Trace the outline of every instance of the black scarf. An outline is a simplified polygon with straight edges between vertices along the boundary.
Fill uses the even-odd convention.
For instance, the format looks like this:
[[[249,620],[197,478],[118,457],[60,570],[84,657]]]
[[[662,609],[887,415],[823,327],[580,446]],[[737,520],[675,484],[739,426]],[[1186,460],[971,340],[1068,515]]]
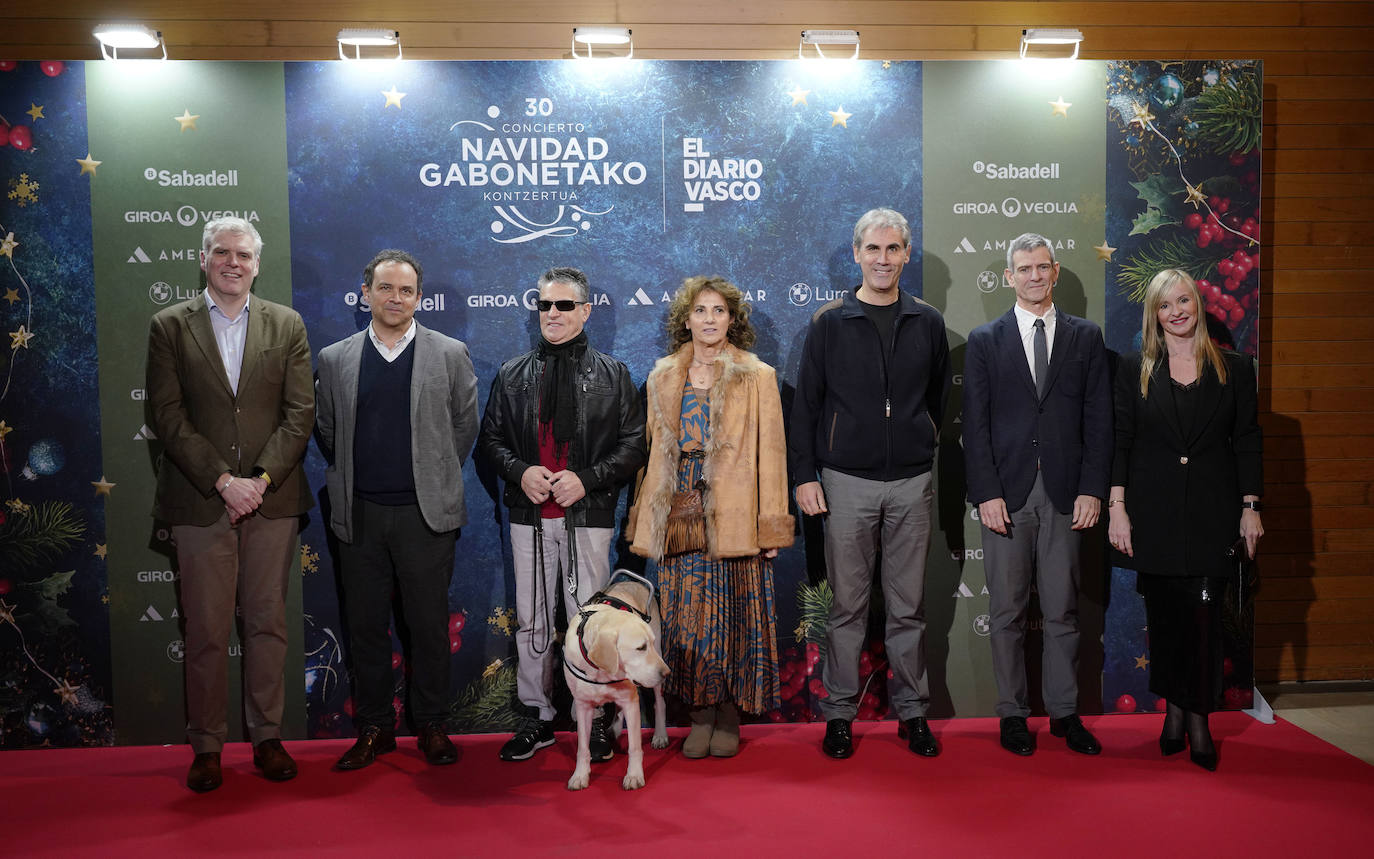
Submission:
[[[557,452],[561,455],[576,434],[576,369],[587,348],[587,337],[584,330],[574,338],[559,344],[551,344],[541,336],[536,355],[546,363],[540,381],[540,422],[550,424]]]

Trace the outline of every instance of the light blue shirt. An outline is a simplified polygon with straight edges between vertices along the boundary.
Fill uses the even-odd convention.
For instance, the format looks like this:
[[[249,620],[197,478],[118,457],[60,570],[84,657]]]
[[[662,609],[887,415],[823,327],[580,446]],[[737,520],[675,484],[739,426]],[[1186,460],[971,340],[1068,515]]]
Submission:
[[[236,394],[240,377],[242,360],[245,346],[251,300],[251,293],[237,318],[231,320],[215,302],[209,289],[204,293],[209,311],[209,315],[221,358],[226,371],[231,390]]]

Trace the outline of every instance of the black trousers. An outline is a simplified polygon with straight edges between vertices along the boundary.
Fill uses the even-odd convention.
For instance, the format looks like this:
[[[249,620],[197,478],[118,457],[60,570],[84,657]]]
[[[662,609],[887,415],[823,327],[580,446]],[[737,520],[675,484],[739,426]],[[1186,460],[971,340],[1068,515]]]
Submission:
[[[1201,714],[1214,712],[1223,691],[1223,648],[1222,601],[1227,582],[1221,577],[1162,576],[1138,573],[1137,588],[1145,599],[1150,651],[1150,691],[1182,709]]]
[[[439,533],[428,529],[417,505],[385,506],[354,498],[353,544],[340,544],[343,594],[353,666],[355,722],[359,730],[370,725],[390,730],[397,722],[392,702],[396,689],[390,630],[394,586],[400,591],[400,608],[410,633],[410,694],[409,711],[416,726],[446,719],[449,701],[450,665],[448,591],[454,560],[457,531]]]

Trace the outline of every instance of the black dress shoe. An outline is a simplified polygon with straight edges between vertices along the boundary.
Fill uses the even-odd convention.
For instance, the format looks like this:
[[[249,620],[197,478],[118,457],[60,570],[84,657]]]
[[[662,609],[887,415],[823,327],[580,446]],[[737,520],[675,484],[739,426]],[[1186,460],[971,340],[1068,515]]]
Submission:
[[[1201,752],[1194,750],[1190,750],[1190,758],[1192,762],[1198,766],[1211,772],[1215,772],[1218,764],[1218,756],[1214,747],[1210,752]]]
[[[908,747],[913,753],[926,757],[933,757],[938,756],[940,749],[929,727],[926,717],[914,717],[901,723],[900,736],[904,734],[908,741]]]
[[[1077,714],[1071,714],[1061,718],[1052,718],[1049,723],[1052,736],[1066,738],[1068,748],[1075,752],[1087,755],[1098,755],[1101,751],[1101,745],[1093,735],[1083,724]]]
[[[417,745],[424,755],[426,761],[432,765],[447,765],[455,763],[457,759],[457,752],[456,748],[445,732],[445,726],[443,722],[433,721],[423,725],[417,739]]]
[[[221,756],[217,751],[210,753],[200,753],[195,756],[188,772],[186,780],[187,787],[196,792],[207,792],[220,787],[222,783]]]
[[[262,741],[255,746],[253,760],[255,766],[262,770],[264,777],[274,781],[285,781],[294,778],[297,774],[297,768],[294,761],[284,748],[280,740],[275,738]]]
[[[999,724],[1001,746],[1017,755],[1030,756],[1034,750],[1034,744],[1028,728],[1027,718],[1019,716],[1001,718]]]
[[[593,720],[590,730],[589,746],[588,748],[591,762],[603,762],[611,760],[614,756],[615,749],[611,718],[604,712],[600,712]]]
[[[846,759],[853,755],[853,747],[851,725],[850,721],[842,718],[835,718],[827,721],[826,731],[822,746],[824,753],[835,759]]]
[[[344,771],[361,769],[373,763],[378,755],[393,751],[396,747],[394,731],[387,731],[375,726],[366,726],[361,731],[354,745],[338,759],[334,768]]]

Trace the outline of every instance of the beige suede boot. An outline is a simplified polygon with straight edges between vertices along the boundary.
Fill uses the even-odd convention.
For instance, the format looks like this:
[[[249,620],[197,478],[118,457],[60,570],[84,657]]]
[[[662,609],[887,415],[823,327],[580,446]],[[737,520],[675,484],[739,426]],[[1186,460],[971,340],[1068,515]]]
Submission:
[[[716,718],[716,708],[711,706],[690,710],[691,729],[683,744],[682,750],[685,757],[693,759],[705,758],[711,751],[713,731]]]
[[[725,701],[716,706],[715,728],[710,738],[709,749],[711,755],[717,757],[731,757],[738,753],[739,741],[739,713],[733,702]]]

